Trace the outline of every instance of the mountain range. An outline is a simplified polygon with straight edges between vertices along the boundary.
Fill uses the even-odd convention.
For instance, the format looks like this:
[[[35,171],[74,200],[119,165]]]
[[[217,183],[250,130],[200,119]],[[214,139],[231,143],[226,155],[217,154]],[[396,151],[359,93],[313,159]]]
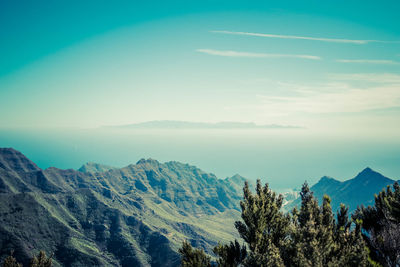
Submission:
[[[238,174],[226,179],[220,179],[193,166],[174,161],[161,163],[153,159],[141,159],[137,163],[120,168],[94,163],[87,163],[77,170],[70,169],[64,170],[52,167],[43,170],[21,153],[11,148],[0,148],[0,261],[13,250],[16,258],[25,264],[40,250],[44,250],[48,254],[53,253],[54,266],[178,266],[180,259],[177,252],[183,241],[188,240],[194,247],[202,247],[209,255],[214,246],[219,242],[225,243],[239,237],[233,223],[241,217],[239,203],[242,198],[242,188],[246,179]],[[354,178],[343,182],[324,176],[311,189],[320,201],[325,193],[331,196],[333,211],[337,210],[341,202],[347,204],[352,211],[360,204],[368,205],[373,204],[374,194],[395,182],[367,167]],[[289,210],[300,203],[297,190],[283,193],[285,200],[285,210]],[[254,183],[250,183],[250,187],[254,189]]]
[[[39,250],[45,250],[48,254],[54,253],[54,266],[178,266],[179,260],[178,249],[184,240],[191,242],[193,246],[203,247],[209,254],[218,241],[226,242],[236,236],[233,222],[239,218],[239,201],[241,197],[244,178],[237,175],[231,179],[220,179],[193,166],[176,162],[161,163],[152,159],[143,159],[134,164],[119,169],[90,164],[86,164],[78,171],[70,169],[63,170],[52,167],[44,170],[40,168],[21,153],[11,148],[1,148],[0,154],[0,254],[3,258],[14,249],[16,258],[25,264]]]

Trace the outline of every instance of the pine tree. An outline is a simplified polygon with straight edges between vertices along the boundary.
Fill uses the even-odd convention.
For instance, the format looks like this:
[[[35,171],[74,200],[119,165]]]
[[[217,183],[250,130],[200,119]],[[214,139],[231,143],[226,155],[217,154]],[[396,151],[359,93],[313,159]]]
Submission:
[[[45,252],[44,251],[40,251],[38,255],[33,257],[31,261],[30,267],[51,267],[52,265],[52,255],[49,257],[47,257]]]
[[[337,223],[335,227],[335,234],[334,236],[336,247],[334,252],[335,256],[336,264],[339,266],[369,266],[370,262],[368,260],[368,250],[365,242],[361,234],[361,227],[359,221],[355,221],[355,229],[351,230],[352,225],[353,221],[349,219],[348,207],[342,204],[337,214]]]
[[[264,253],[256,253],[251,251],[248,256],[243,262],[243,266],[250,267],[284,267],[285,265],[281,255],[280,249],[273,244],[274,243],[270,243],[266,245],[266,249]]]
[[[335,247],[334,234],[335,222],[331,206],[331,201],[330,196],[324,195],[323,199],[323,203],[321,209],[321,214],[320,235],[321,243],[320,241],[322,256],[322,262],[323,266],[327,266],[332,260]]]
[[[341,204],[339,210],[337,214],[337,222],[335,226],[335,241],[337,246],[336,251],[336,253],[339,253],[344,250],[348,242],[349,242],[350,234],[351,221],[349,219],[348,209],[345,205]]]
[[[191,244],[184,240],[182,248],[179,249],[179,253],[181,254],[181,266],[184,267],[211,267],[211,261],[210,257],[206,255],[202,249],[194,249],[191,245]]]
[[[22,267],[22,264],[17,262],[16,258],[13,257],[13,251],[11,251],[10,255],[5,259],[2,265],[2,267]]]
[[[358,208],[356,212],[353,216],[354,219],[359,221],[364,232],[363,236],[367,241],[369,248],[371,252],[370,255],[372,259],[377,261],[385,266],[400,266],[400,185],[396,182],[393,186],[394,192],[389,185],[386,190],[382,190],[379,194],[375,196],[375,205],[366,208],[362,206]]]
[[[250,252],[243,265],[252,266],[256,263],[260,266],[283,266],[283,260],[281,255],[286,253],[284,250],[288,241],[289,228],[290,220],[289,216],[285,215],[280,211],[283,201],[282,195],[277,196],[276,193],[269,189],[268,184],[263,187],[258,179],[256,189],[256,194],[253,195],[250,190],[247,181],[243,189],[244,197],[240,204],[242,211],[242,221],[238,221],[234,224],[240,235],[247,244],[250,250]]]
[[[281,210],[283,200],[281,195],[277,196],[273,191],[269,189],[268,184],[262,187],[260,181],[257,181],[256,194],[251,193],[247,182],[243,188],[244,198],[240,203],[242,211],[242,221],[237,221],[235,225],[242,239],[246,242],[246,246],[242,245],[236,240],[228,245],[220,244],[214,248],[214,253],[218,256],[217,263],[219,267],[234,267],[238,266],[265,267],[269,266],[278,267],[289,266],[302,267],[327,266],[331,267],[348,266],[370,266],[375,263],[368,258],[368,249],[361,232],[361,219],[349,219],[348,207],[341,205],[335,221],[331,206],[331,199],[325,195],[321,207],[306,182],[304,183],[300,195],[302,200],[300,210],[295,209],[290,213],[284,214]],[[210,260],[202,250],[194,250],[187,242],[180,250],[182,257],[182,266],[210,266]],[[397,208],[390,208],[393,219],[398,213]],[[382,199],[379,203],[385,203]],[[400,191],[400,187],[396,187]]]
[[[323,223],[325,218],[325,223],[332,223],[331,216],[331,210],[329,207],[330,199],[325,199],[325,206],[322,207],[323,214],[318,206],[318,202],[313,195],[307,183],[304,183],[300,194],[302,202],[301,203],[301,207],[299,212],[295,211],[297,219],[296,226],[296,230],[293,234],[294,246],[294,256],[290,265],[301,266],[323,266],[328,260],[325,255],[330,253],[330,247],[324,247],[324,244],[329,245],[330,241],[330,232],[326,229],[330,229],[331,225],[329,227],[324,227]]]
[[[241,247],[239,243],[236,239],[235,242],[230,242],[230,244],[229,245],[225,245],[219,244],[213,250],[214,253],[219,257],[217,261],[217,265],[221,267],[236,267],[240,265],[246,257],[247,255],[247,251],[245,246],[243,244]]]
[[[337,214],[337,221],[334,219],[330,204],[331,200],[328,196],[324,196],[322,206],[318,208],[318,203],[305,182],[300,193],[302,200],[300,211],[295,210],[291,213],[295,221],[296,230],[293,235],[294,243],[294,253],[293,262],[289,265],[296,266],[369,266],[366,244],[361,236],[360,224],[356,224],[355,230],[352,230],[352,222],[349,218],[348,208],[342,204]]]

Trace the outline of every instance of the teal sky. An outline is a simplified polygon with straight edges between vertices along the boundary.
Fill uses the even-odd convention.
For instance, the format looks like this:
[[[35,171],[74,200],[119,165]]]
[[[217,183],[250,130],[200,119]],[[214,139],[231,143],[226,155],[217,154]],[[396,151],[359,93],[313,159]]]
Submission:
[[[337,132],[367,132],[379,137],[396,136],[400,130],[400,3],[395,1],[241,1],[6,1],[0,1],[0,124],[3,128],[26,127],[91,127],[132,123],[153,120],[222,121],[236,121],[304,126],[307,130]]]

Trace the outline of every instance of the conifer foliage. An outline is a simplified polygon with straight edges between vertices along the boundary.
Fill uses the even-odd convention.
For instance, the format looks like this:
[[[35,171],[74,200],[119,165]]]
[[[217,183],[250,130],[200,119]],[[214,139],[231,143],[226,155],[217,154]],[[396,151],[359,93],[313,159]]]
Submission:
[[[22,264],[17,262],[16,258],[13,256],[13,252],[15,251],[11,251],[10,255],[5,259],[2,265],[2,267],[22,267]]]
[[[219,244],[215,247],[213,251],[219,258],[217,261],[217,265],[221,267],[234,267],[239,265],[245,259],[247,255],[247,251],[245,246],[243,244],[242,247],[236,239],[234,243],[231,241],[229,245],[225,245]]]
[[[284,261],[282,257],[288,242],[290,220],[289,216],[285,215],[280,211],[283,201],[282,195],[277,196],[276,193],[269,189],[268,185],[262,186],[259,180],[256,187],[256,193],[253,195],[250,190],[248,183],[245,183],[244,190],[244,200],[240,203],[242,211],[242,221],[236,221],[235,226],[241,237],[247,244],[250,251],[249,254],[243,261],[244,265],[253,266],[257,263],[262,263],[258,266],[284,266]]]
[[[306,182],[300,193],[302,202],[299,210],[295,209],[290,213],[286,214],[281,211],[283,200],[282,196],[275,193],[267,185],[263,186],[257,181],[256,191],[253,195],[246,182],[243,190],[245,198],[241,201],[242,219],[234,224],[245,244],[241,246],[237,240],[227,245],[220,244],[213,250],[217,257],[215,266],[231,267],[242,266],[248,267],[293,266],[303,267],[326,266],[370,266],[374,263],[368,257],[368,249],[362,235],[360,221],[349,219],[348,208],[342,205],[335,218],[330,205],[331,199],[325,195],[321,207]],[[183,265],[188,262],[186,258],[192,258],[202,252],[192,248],[188,243],[183,243],[182,254],[182,266],[209,266],[210,262],[206,261],[206,265]],[[189,256],[183,252],[188,251]]]
[[[372,258],[384,266],[400,266],[400,186],[397,181],[393,186],[393,191],[391,186],[386,187],[386,191],[382,190],[379,194],[375,196],[375,205],[367,207],[359,207],[353,217],[356,220],[360,222],[363,231],[363,235],[369,246]]]
[[[179,253],[181,254],[181,266],[184,267],[211,267],[211,261],[210,257],[205,254],[204,250],[200,249],[193,248],[189,242],[185,241],[184,240],[182,248],[179,249]]]
[[[40,251],[38,255],[33,257],[33,258],[31,261],[30,267],[51,267],[52,265],[52,256],[48,257],[47,257],[45,252],[44,251]]]
[[[48,257],[47,257],[45,252],[44,251],[40,251],[37,256],[34,256],[31,260],[29,267],[51,267],[52,265],[52,256]],[[21,263],[17,262],[16,258],[13,257],[13,251],[11,251],[10,255],[5,259],[2,265],[2,267],[20,267],[24,266]]]

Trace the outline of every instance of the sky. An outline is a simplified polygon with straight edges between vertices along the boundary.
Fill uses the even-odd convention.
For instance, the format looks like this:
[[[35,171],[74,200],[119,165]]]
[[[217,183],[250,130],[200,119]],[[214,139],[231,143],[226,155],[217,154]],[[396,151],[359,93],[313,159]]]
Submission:
[[[395,1],[286,1],[160,1],[117,1],[112,3],[108,1],[0,1],[0,124],[4,127],[96,127],[104,125],[115,125],[155,120],[216,121],[235,121],[302,126],[310,129],[339,130],[371,129],[371,125],[383,132],[399,131],[400,101],[400,4]]]
[[[297,1],[220,1],[216,0],[190,1],[58,1],[2,0],[0,4],[0,146],[17,148],[43,167],[78,168],[83,162],[93,161],[122,167],[143,158],[151,157],[162,161],[177,160],[195,165],[220,177],[232,176],[236,172],[252,179],[267,178],[277,189],[299,185],[306,179],[315,183],[323,174],[346,180],[368,166],[392,178],[399,178],[400,164],[400,10],[399,1]],[[123,125],[155,120],[213,122],[229,121],[296,126],[300,128],[251,132],[227,131],[130,132],[105,130],[101,126]]]

